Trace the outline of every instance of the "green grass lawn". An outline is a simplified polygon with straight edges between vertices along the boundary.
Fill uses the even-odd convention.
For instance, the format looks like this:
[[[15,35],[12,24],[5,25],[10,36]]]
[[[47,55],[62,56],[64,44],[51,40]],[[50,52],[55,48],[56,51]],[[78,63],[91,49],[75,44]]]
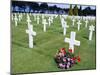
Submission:
[[[67,20],[66,20],[69,26],[68,30],[67,28],[67,32],[66,36],[63,36],[63,29],[62,29],[59,17],[58,16],[55,20],[54,18],[54,23],[47,27],[47,31],[45,32],[43,32],[43,26],[41,22],[43,21],[41,20],[39,25],[38,26],[35,20],[34,22],[34,18],[32,15],[31,19],[33,27],[33,29],[37,34],[34,38],[34,48],[30,49],[28,46],[28,34],[26,33],[26,29],[28,29],[27,23],[26,20],[26,16],[23,16],[23,18],[21,22],[19,22],[17,27],[15,27],[14,22],[13,20],[11,25],[12,39],[11,40],[12,44],[12,51],[11,49],[12,55],[11,54],[12,62],[11,60],[12,66],[12,73],[23,73],[46,72],[57,71],[61,71],[63,70],[58,68],[57,68],[56,64],[53,58],[57,51],[58,50],[61,48],[65,47],[67,52],[68,50],[69,45],[68,43],[64,43],[64,38],[66,37],[70,38],[70,33],[71,31],[75,31],[76,33],[76,40],[79,40],[81,43],[79,47],[75,46],[75,55],[77,55],[79,54],[81,58],[81,62],[75,65],[69,69],[62,71],[74,70],[94,69],[96,68],[96,32],[93,32],[93,38],[90,42],[88,39],[89,31],[89,27],[87,28],[85,28],[85,22],[82,20],[81,19],[82,24],[79,32],[77,29],[77,25],[76,22],[74,28],[72,25],[71,19],[67,18]],[[92,24],[95,25],[95,21],[89,20],[89,22],[88,26]]]

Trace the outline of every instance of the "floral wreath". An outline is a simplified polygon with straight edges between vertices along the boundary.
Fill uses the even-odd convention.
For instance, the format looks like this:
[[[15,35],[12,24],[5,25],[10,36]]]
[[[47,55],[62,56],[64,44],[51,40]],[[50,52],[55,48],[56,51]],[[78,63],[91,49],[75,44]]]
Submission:
[[[71,68],[72,66],[80,62],[81,62],[80,56],[78,56],[80,55],[76,56],[72,53],[72,49],[68,49],[67,53],[65,48],[61,48],[58,52],[57,50],[56,56],[55,54],[54,59],[58,67],[58,68],[65,69]]]

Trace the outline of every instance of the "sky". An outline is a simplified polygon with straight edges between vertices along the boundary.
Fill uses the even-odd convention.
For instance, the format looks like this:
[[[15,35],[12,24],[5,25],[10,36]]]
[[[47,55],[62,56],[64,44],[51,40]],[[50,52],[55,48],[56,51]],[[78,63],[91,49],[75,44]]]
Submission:
[[[54,4],[48,3],[49,6],[52,6],[56,5],[57,7],[64,8],[69,8],[70,6],[70,4]],[[86,8],[86,7],[90,7],[92,9],[96,9],[96,7],[95,6],[87,5],[82,5],[82,10]],[[80,8],[80,5],[78,5],[78,8]],[[75,5],[72,5],[73,8]]]

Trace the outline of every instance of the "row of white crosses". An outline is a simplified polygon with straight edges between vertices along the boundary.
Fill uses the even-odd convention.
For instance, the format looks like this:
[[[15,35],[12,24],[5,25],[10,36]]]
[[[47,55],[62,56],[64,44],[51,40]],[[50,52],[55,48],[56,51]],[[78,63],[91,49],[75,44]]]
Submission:
[[[77,23],[78,27],[78,32],[80,29],[80,25],[82,24],[79,19]],[[72,19],[72,24],[74,27],[75,23],[75,19]],[[86,25],[87,27],[87,22]]]
[[[36,36],[36,32],[33,31],[33,26],[31,25],[31,21],[29,15],[27,13],[27,20],[28,30],[27,28],[26,33],[28,33],[29,37],[29,48],[33,48],[34,47],[33,44],[33,36]],[[14,17],[15,21],[15,26],[17,26],[18,19],[16,13],[15,15],[15,19]],[[19,22],[21,20],[22,16],[19,16]]]
[[[80,46],[80,41],[75,40],[76,32],[71,32],[70,39],[69,38],[65,38],[65,40],[64,41],[68,43],[69,43],[69,49],[72,49],[72,53],[74,53],[74,45],[79,46]],[[66,35],[66,28],[70,26],[66,26],[66,23],[63,18],[61,20],[62,26],[64,29],[63,34]],[[92,35],[94,30],[94,26],[93,25],[89,27],[90,32],[89,36],[89,40],[93,39],[92,38]],[[80,30],[80,26],[82,23],[81,24],[80,20],[77,22],[78,26],[78,32]],[[85,23],[86,24],[85,26],[87,29],[88,20],[86,20]],[[75,19],[73,19],[73,27],[74,25]]]
[[[30,18],[27,14],[27,16],[28,30],[26,30],[26,34],[27,32],[29,36],[29,48],[33,48],[34,47],[33,42],[33,37],[36,36],[36,32],[33,31],[33,26],[30,24],[31,22]],[[80,41],[75,40],[76,32],[71,32],[70,39],[69,38],[65,38],[64,42],[65,41],[67,43],[69,43],[69,48],[72,49],[72,53],[74,53],[74,45],[79,46],[80,46]],[[61,23],[62,21],[62,27],[64,28],[63,33],[65,36],[66,34],[67,28],[69,27],[66,23],[62,17]],[[94,26],[90,26],[89,29],[90,30],[89,39],[90,41],[92,39],[92,35],[94,30]],[[46,32],[47,23],[48,24],[50,24],[46,22],[46,18],[45,20],[44,18],[42,23],[44,26],[43,27],[43,31]],[[78,24],[78,31],[80,28],[80,23],[81,25],[80,21],[80,19],[77,24]],[[49,18],[48,21],[50,21]],[[74,20],[73,22],[75,22]],[[38,19],[37,18],[37,20],[38,20]],[[38,22],[37,21],[37,23],[38,23]],[[87,22],[86,23],[87,25]],[[73,25],[74,25],[74,24],[73,23]]]
[[[48,22],[48,24],[45,18],[44,19],[44,15],[42,15],[42,21],[43,27],[43,31],[46,32],[47,27],[47,23],[50,27],[51,23],[53,23],[53,18],[54,20],[53,16],[49,16],[48,20],[47,18]]]
[[[18,20],[20,22],[22,20],[22,13],[21,14],[18,14],[18,18],[16,12],[13,17],[13,14],[12,14],[12,21],[14,19],[15,22],[15,26],[17,26],[18,25]],[[13,18],[14,17],[14,18]]]
[[[34,20],[37,21],[37,24],[40,24],[40,16],[38,15],[32,15],[34,16]],[[53,23],[53,16],[49,16],[48,20],[48,24],[50,27],[51,23]],[[42,24],[45,18],[43,17],[46,15],[41,15],[42,17]],[[44,24],[45,24],[45,23],[44,22]]]
[[[54,20],[53,16],[48,15],[48,20],[47,18],[48,22],[48,24],[50,27],[52,22],[53,24],[53,18]],[[42,15],[42,21],[44,21],[45,17],[44,19],[44,15]],[[45,14],[45,16],[46,16],[46,15]]]
[[[92,24],[91,26],[89,26],[90,33],[89,34],[89,40],[92,40],[93,30],[94,32],[95,28]],[[80,30],[80,26],[82,23],[81,24],[80,20],[77,22],[78,26],[78,32]],[[85,20],[85,26],[87,29],[88,21],[88,20]],[[75,22],[74,18],[73,21],[74,22]],[[74,24],[74,23],[73,22],[73,24]]]
[[[78,32],[80,30],[80,26],[82,23],[81,24],[80,19],[77,23],[78,27]],[[87,18],[85,21],[85,26],[87,29],[88,22]],[[75,23],[75,19],[72,19],[72,24],[74,27]]]
[[[31,22],[29,15],[27,15],[27,20],[28,26],[28,30],[26,30],[26,34],[27,32],[29,36],[29,48],[33,48],[34,46],[33,44],[34,40],[33,42],[33,37],[36,36],[36,32],[33,31],[33,26],[30,24]],[[48,23],[47,24],[46,19],[43,19],[43,26],[44,24],[43,29],[45,33],[46,31],[46,26]],[[39,20],[39,18],[36,19]],[[38,23],[38,22],[37,21],[37,23]]]
[[[93,32],[95,27],[92,25],[90,26],[89,27],[90,32],[89,35],[89,40],[93,40],[92,39]],[[80,26],[82,23],[81,24],[80,20],[77,22],[78,26],[78,32],[80,30]],[[88,20],[85,20],[85,26],[87,29],[88,21]],[[74,18],[73,21],[74,22],[75,22]]]
[[[34,40],[33,42],[33,37],[36,36],[36,32],[33,31],[33,26],[30,24],[31,22],[29,15],[27,13],[27,18],[28,30],[27,28],[26,33],[28,33],[29,37],[29,48],[33,48],[34,46],[33,44]],[[48,23],[47,24],[46,19],[43,18],[43,22],[41,23],[45,26],[43,26],[43,31],[46,32],[46,28]],[[49,23],[53,21],[53,17],[52,16],[50,20],[49,18]],[[39,16],[37,16],[37,22],[39,25]]]
[[[68,18],[73,19],[71,18],[80,19],[86,20],[85,19],[91,20],[95,20],[95,17],[93,16],[71,16],[66,15]]]
[[[80,46],[80,41],[75,40],[76,32],[73,32],[73,30],[70,35],[70,39],[69,38],[65,38],[64,42],[69,43],[69,49],[71,49],[73,54],[74,53],[74,45],[76,45],[76,46]],[[95,27],[93,25],[89,26],[90,33],[89,33],[89,40],[92,40],[92,35]],[[80,20],[77,22],[77,25],[78,25],[78,32],[80,30],[80,26],[82,23],[80,22]],[[85,26],[87,28],[87,25],[88,25],[88,20],[85,20]],[[75,19],[72,20],[73,24],[72,24],[74,27]],[[64,19],[62,19],[62,21],[61,21],[63,25],[66,25],[64,24]],[[65,32],[64,32],[64,35],[65,35]],[[65,29],[67,29],[65,28]],[[65,31],[65,30],[64,30]]]

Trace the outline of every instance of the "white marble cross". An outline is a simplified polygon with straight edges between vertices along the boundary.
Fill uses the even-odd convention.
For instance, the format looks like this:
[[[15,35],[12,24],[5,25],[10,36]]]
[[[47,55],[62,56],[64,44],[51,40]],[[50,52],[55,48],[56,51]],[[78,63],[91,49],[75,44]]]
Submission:
[[[86,20],[85,22],[85,26],[87,29],[88,21],[89,20]]]
[[[24,14],[20,13],[20,20],[22,20],[23,15]]]
[[[72,19],[72,24],[74,27],[75,20],[76,19]]]
[[[29,26],[31,22],[29,15],[27,13],[27,22]]]
[[[55,20],[58,16],[56,13],[54,16],[54,18]]]
[[[36,21],[36,16],[37,15],[33,14],[34,18],[34,21]]]
[[[51,18],[49,16],[48,23],[50,27],[51,24]]]
[[[25,15],[25,13],[22,14]]]
[[[43,26],[44,24],[43,29],[43,31],[46,32],[46,26],[48,23],[47,24],[46,19],[43,20]]]
[[[65,24],[64,18],[61,18],[61,24],[63,28],[64,22]]]
[[[38,15],[37,18],[37,24],[39,24],[40,17]]]
[[[63,35],[65,36],[67,31],[67,27],[68,29],[69,27],[64,20],[63,25]]]
[[[89,34],[89,40],[92,40],[93,30],[94,32],[95,28],[92,24],[91,26],[89,26],[90,33]]]
[[[49,18],[51,19],[51,23],[53,23],[53,21],[54,17],[52,16]]]
[[[29,13],[30,16],[32,16],[32,13]]]
[[[23,16],[23,15],[24,14],[20,13],[22,19]]]
[[[21,21],[21,14],[18,15],[18,20]]]
[[[16,13],[15,15],[15,19],[14,17],[15,22],[15,26],[17,26],[18,20]]]
[[[80,26],[82,23],[81,24],[80,20],[77,22],[78,26],[78,32],[80,30]]]
[[[70,35],[70,38],[66,38],[65,37],[64,42],[69,43],[69,49],[72,49],[72,53],[74,53],[74,45],[79,46],[80,46],[80,41],[75,40],[76,34],[77,33],[72,31]]]
[[[36,36],[36,32],[33,31],[33,27],[34,26],[30,25],[28,26],[28,30],[26,30],[26,34],[27,32],[29,36],[29,48],[33,48],[33,44],[34,40],[33,42],[33,36]]]
[[[45,18],[45,17],[42,13],[42,22]]]

